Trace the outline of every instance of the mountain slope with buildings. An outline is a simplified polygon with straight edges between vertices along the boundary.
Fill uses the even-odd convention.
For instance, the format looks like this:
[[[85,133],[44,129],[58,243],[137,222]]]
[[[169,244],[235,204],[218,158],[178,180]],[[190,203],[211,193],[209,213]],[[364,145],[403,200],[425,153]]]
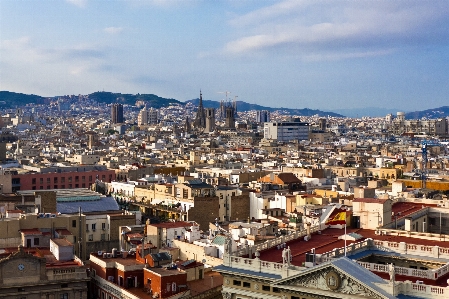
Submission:
[[[443,107],[429,109],[421,111],[417,111],[411,112],[405,114],[406,119],[416,119],[427,118],[431,119],[449,117],[449,106],[441,106]]]

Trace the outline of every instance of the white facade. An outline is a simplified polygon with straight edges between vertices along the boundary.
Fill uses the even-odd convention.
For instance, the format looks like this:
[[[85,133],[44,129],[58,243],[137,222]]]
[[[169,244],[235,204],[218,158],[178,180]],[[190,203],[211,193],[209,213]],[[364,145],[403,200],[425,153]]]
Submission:
[[[145,106],[139,113],[138,116],[138,125],[150,125],[157,124],[158,122],[158,111],[152,108],[151,107],[148,111]]]
[[[303,122],[295,121],[293,122],[268,122],[264,123],[264,138],[274,140],[286,142],[298,140],[309,140],[309,124]]]

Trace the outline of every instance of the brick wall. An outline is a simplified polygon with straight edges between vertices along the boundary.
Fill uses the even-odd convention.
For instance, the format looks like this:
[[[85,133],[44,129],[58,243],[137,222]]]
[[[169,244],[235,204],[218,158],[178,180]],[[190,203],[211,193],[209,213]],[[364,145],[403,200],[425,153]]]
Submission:
[[[36,191],[34,196],[40,196],[41,198],[41,207],[40,211],[42,212],[49,213],[57,213],[56,204],[56,191]]]
[[[194,221],[198,223],[200,227],[200,230],[207,231],[209,228],[209,222],[215,222],[215,218],[219,218],[219,197],[194,197],[194,206],[188,210],[188,221]]]
[[[233,196],[231,198],[231,207],[230,220],[236,220],[243,221],[247,220],[250,215],[250,201],[248,193],[247,195]]]

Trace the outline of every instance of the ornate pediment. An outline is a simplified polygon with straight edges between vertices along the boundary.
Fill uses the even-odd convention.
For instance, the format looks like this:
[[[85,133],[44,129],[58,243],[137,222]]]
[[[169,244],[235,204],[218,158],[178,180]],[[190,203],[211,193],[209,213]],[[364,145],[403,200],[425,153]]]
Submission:
[[[373,283],[364,280],[370,280],[369,274],[374,275],[367,270],[360,267],[355,263],[350,261],[344,266],[347,266],[346,271],[338,267],[334,264],[330,263],[323,264],[307,270],[294,276],[283,279],[274,284],[280,288],[289,289],[293,291],[296,289],[306,289],[313,293],[313,289],[329,292],[361,296],[369,298],[377,298],[381,299],[390,297],[390,296]],[[377,277],[382,283],[387,283],[378,277]]]

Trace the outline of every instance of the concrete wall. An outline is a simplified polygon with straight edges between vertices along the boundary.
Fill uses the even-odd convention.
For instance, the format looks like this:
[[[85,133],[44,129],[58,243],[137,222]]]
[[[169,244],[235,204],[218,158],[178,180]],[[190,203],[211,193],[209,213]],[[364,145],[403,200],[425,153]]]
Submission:
[[[217,266],[223,263],[223,259],[213,257],[206,254],[204,247],[182,241],[174,240],[173,243],[179,250],[180,253],[179,258],[182,260],[196,259],[195,260],[201,263],[204,258],[206,260],[206,264],[213,266]]]

